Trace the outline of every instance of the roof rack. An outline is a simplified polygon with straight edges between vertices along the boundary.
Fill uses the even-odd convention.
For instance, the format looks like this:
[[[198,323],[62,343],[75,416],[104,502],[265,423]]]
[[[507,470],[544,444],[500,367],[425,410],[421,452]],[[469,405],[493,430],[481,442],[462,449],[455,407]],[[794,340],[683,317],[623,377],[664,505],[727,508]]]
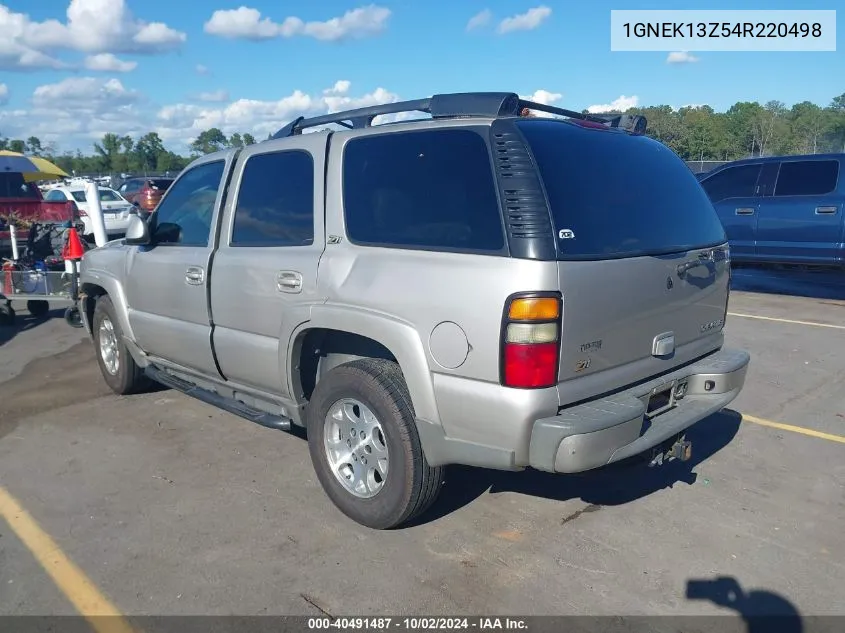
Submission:
[[[435,119],[519,116],[525,108],[569,118],[603,124],[613,128],[623,129],[633,134],[644,134],[647,122],[644,116],[627,114],[607,116],[582,113],[522,99],[515,93],[475,92],[438,94],[428,98],[391,103],[338,112],[309,118],[298,117],[272,135],[272,140],[301,134],[304,129],[331,124],[337,124],[348,129],[370,128],[376,116],[409,112],[428,113]]]

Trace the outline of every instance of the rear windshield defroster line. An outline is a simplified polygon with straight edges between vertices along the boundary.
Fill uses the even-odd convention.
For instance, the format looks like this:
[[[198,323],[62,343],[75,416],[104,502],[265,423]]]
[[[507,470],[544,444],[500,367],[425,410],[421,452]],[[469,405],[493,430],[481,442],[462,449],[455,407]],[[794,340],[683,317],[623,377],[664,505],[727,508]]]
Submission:
[[[555,225],[559,256],[563,260],[593,260],[667,254],[718,245],[726,241],[725,232],[713,207],[698,181],[683,161],[668,147],[645,136],[633,136],[619,131],[592,129],[561,121],[526,120],[516,123],[530,145],[548,196]]]

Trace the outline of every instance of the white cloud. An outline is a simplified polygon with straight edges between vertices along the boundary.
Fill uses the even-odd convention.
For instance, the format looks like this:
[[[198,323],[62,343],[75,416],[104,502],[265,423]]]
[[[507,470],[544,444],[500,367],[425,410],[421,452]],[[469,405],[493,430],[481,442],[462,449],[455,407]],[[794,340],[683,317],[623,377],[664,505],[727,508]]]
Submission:
[[[137,67],[138,63],[134,61],[125,61],[121,60],[111,53],[101,53],[86,57],[85,62],[85,68],[92,71],[115,72],[129,72],[133,70]]]
[[[466,30],[469,31],[486,26],[492,21],[492,13],[489,9],[485,9],[470,18],[466,26]]]
[[[631,96],[629,97],[623,95],[608,104],[602,104],[592,105],[587,108],[587,112],[595,114],[611,112],[623,112],[630,108],[636,107],[639,103],[639,98],[636,96]]]
[[[126,0],[71,0],[66,11],[67,22],[51,19],[40,22],[33,20],[27,14],[14,12],[0,4],[0,32],[3,36],[0,46],[0,67],[12,70],[33,70],[47,68],[57,69],[69,67],[56,56],[56,51],[71,50],[90,54],[105,53],[135,53],[154,54],[178,48],[186,39],[185,33],[177,31],[160,22],[148,22],[135,18],[126,5]]]
[[[349,94],[351,85],[348,81],[342,80],[335,83],[333,87],[319,92],[315,95],[310,95],[298,90],[280,99],[267,101],[242,98],[222,107],[179,103],[162,107],[156,114],[152,129],[158,133],[164,141],[176,144],[180,148],[184,148],[202,131],[211,127],[218,127],[228,135],[234,132],[248,132],[261,139],[274,132],[298,116],[314,116],[342,110],[399,101],[398,95],[380,87],[369,93],[355,96]]]
[[[10,92],[8,86],[4,83],[0,83],[0,105],[4,105],[4,104],[8,103],[9,97]]]
[[[213,103],[216,102],[226,102],[230,100],[230,96],[228,91],[222,89],[214,91],[199,93],[195,98],[200,101]]]
[[[369,5],[347,11],[342,16],[332,18],[323,22],[317,21],[306,22],[299,17],[291,16],[278,23],[267,17],[262,17],[260,12],[256,9],[244,6],[230,10],[216,10],[205,24],[204,29],[206,33],[229,39],[244,39],[257,41],[281,37],[307,36],[324,41],[338,41],[346,39],[361,38],[377,35],[384,31],[391,13],[389,9],[375,5]]]
[[[351,82],[347,80],[338,80],[333,87],[324,90],[322,94],[329,95],[337,95],[346,94],[351,86]]]
[[[503,19],[498,26],[498,33],[503,34],[515,31],[524,31],[536,29],[551,15],[552,11],[549,7],[542,5],[531,9],[524,13],[516,15]]]
[[[33,93],[32,102],[36,109],[46,109],[91,110],[95,112],[104,112],[111,109],[136,103],[142,98],[138,91],[126,89],[120,80],[114,78],[106,80],[90,77],[72,77],[56,83],[43,85],[36,88]]]
[[[37,87],[33,93],[30,108],[12,111],[0,109],[0,128],[6,136],[20,138],[36,136],[45,143],[52,142],[64,149],[82,148],[86,152],[90,151],[92,140],[101,138],[107,132],[139,136],[149,131],[151,124],[151,114],[144,109],[145,99],[140,93],[124,86],[120,80],[89,77],[73,77],[54,84],[48,84]]]
[[[540,88],[530,95],[520,95],[520,98],[523,99],[546,105],[550,105],[555,102],[559,101],[563,95],[559,93],[554,93]]]
[[[699,58],[685,51],[679,52],[670,52],[666,60],[666,63],[673,64],[677,64],[694,63],[699,61]]]
[[[206,66],[202,64],[197,64],[195,68],[195,72],[200,75],[206,75],[210,74],[210,69]]]

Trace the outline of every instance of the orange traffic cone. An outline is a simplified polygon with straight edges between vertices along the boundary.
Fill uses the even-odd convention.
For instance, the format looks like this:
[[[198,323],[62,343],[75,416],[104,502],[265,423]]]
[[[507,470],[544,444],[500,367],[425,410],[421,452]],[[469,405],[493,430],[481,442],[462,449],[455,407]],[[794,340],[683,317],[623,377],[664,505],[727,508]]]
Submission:
[[[81,240],[75,228],[71,228],[68,233],[68,238],[66,246],[62,254],[63,258],[67,260],[78,260],[82,259],[84,252]]]

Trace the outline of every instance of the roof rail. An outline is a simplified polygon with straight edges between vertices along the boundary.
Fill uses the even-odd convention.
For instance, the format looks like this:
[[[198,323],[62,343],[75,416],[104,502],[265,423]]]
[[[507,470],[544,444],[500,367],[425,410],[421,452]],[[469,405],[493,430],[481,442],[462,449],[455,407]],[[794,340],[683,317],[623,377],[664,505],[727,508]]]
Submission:
[[[331,124],[337,124],[348,129],[357,129],[370,127],[377,116],[409,112],[428,113],[434,119],[519,116],[525,108],[575,119],[600,123],[636,134],[644,134],[647,123],[645,117],[637,115],[622,115],[604,116],[582,113],[522,99],[515,93],[495,92],[473,92],[438,94],[428,98],[377,105],[308,118],[298,117],[272,135],[272,140],[301,134],[304,129]]]

